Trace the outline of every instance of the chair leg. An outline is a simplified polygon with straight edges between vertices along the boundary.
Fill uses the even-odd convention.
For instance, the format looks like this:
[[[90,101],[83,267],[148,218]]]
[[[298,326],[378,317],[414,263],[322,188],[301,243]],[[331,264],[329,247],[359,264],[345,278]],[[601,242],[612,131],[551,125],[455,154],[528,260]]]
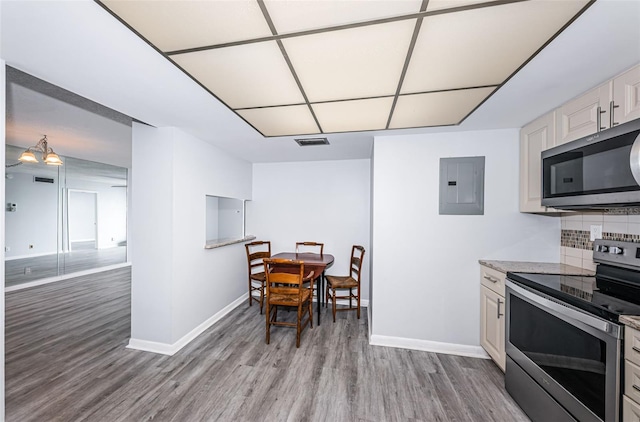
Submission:
[[[333,321],[335,324],[336,318],[336,299],[337,293],[336,288],[333,288],[332,291],[332,305]]]
[[[357,319],[360,319],[360,307],[361,309],[360,302],[360,288],[358,288],[357,305]]]
[[[252,283],[250,278],[249,280],[248,287],[249,287],[248,292],[249,290],[249,305],[252,306]]]
[[[296,328],[297,332],[296,337],[296,348],[299,348],[300,346],[301,323],[302,313],[302,305],[303,304],[299,303],[297,311],[297,324]]]
[[[265,287],[264,283],[261,283],[260,296],[260,314],[262,315],[264,298],[265,294],[265,290],[264,292]]]
[[[309,317],[310,327],[313,328],[313,307],[312,303],[313,303],[312,299],[310,298],[308,306]]]
[[[271,310],[268,302],[267,301],[266,308],[266,312],[265,316],[266,320],[266,344],[270,344],[270,312]]]
[[[352,304],[353,290],[351,287],[349,290],[349,309],[352,309]]]

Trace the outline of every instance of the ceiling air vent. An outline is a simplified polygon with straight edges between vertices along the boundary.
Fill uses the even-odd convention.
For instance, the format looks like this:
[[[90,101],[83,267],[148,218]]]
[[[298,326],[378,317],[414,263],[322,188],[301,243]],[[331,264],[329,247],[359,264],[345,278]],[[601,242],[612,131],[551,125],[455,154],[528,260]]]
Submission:
[[[54,183],[54,179],[52,178],[42,177],[34,176],[34,182],[46,183],[50,183],[52,184]]]
[[[329,145],[327,138],[308,138],[304,139],[295,139],[296,142],[302,147],[306,146],[325,145]]]

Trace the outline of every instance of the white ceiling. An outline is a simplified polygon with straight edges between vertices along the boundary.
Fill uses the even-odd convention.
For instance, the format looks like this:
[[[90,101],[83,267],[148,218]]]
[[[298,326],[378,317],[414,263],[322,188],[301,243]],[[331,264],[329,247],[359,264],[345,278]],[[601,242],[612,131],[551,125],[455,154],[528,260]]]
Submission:
[[[592,3],[588,0],[538,1],[443,0],[292,1],[270,0],[180,1],[100,0],[107,9],[170,59],[265,136],[320,134],[340,132],[458,125],[538,51]]]
[[[266,138],[262,136],[94,2],[88,0],[72,1],[38,1],[20,2],[3,0],[0,4],[0,56],[11,66],[154,126],[175,126],[234,155],[252,162],[267,162],[370,158],[373,136],[521,127],[529,121],[575,96],[640,62],[640,2],[633,0],[599,0],[460,125],[456,127],[328,134],[330,146],[299,147],[291,137]],[[98,124],[96,128],[78,127],[77,123],[86,119],[68,115],[68,107],[38,110],[32,107],[26,120],[32,128],[21,127],[18,131],[44,134],[50,127],[71,125],[66,129],[75,135],[50,140],[59,154],[91,159],[83,154],[95,154],[95,144],[113,145],[111,129]],[[122,165],[121,147],[102,148],[102,161]],[[10,97],[17,100],[21,90],[16,90]],[[342,112],[350,113],[348,101]],[[8,123],[7,134],[15,127]],[[24,89],[23,95],[33,95]]]

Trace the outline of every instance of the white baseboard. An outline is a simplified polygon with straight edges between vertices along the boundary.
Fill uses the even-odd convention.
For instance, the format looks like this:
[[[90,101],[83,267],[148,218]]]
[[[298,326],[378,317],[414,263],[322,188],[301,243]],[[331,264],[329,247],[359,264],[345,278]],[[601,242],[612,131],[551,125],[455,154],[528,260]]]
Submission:
[[[234,309],[247,300],[246,292],[243,295],[196,327],[176,342],[172,344],[163,343],[130,338],[129,343],[126,347],[132,349],[156,353],[166,355],[173,355],[176,353],[202,333],[229,313]]]
[[[38,286],[69,279],[92,274],[98,273],[131,266],[131,262],[125,262],[127,263],[116,264],[108,266],[100,267],[82,271],[75,272],[58,276],[40,279],[29,282],[22,283],[18,285],[10,286],[5,288],[5,292],[10,292]]]
[[[414,339],[379,335],[374,334],[370,336],[370,345],[400,348],[407,349],[454,355],[477,358],[489,359],[490,357],[481,346],[474,346]]]

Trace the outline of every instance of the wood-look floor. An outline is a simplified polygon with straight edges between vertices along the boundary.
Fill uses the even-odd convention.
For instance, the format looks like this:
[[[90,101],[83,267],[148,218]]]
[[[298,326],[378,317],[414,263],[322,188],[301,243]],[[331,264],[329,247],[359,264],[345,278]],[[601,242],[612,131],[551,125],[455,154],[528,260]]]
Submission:
[[[79,248],[70,252],[10,260],[5,261],[5,287],[10,287],[36,280],[112,265],[127,262],[126,245],[104,249],[86,248]]]
[[[270,346],[264,343],[264,316],[260,316],[256,306],[241,305],[174,356],[165,356],[125,349],[130,333],[130,268],[122,269],[49,284],[6,294],[6,421],[13,421],[314,421],[528,421],[504,389],[503,375],[491,361],[407,350],[370,346],[367,340],[367,313],[358,321],[354,312],[338,312],[338,321],[333,325],[328,313],[321,326],[303,331],[300,349],[295,349],[295,329],[273,327]],[[294,313],[280,312],[278,316],[293,317]]]

